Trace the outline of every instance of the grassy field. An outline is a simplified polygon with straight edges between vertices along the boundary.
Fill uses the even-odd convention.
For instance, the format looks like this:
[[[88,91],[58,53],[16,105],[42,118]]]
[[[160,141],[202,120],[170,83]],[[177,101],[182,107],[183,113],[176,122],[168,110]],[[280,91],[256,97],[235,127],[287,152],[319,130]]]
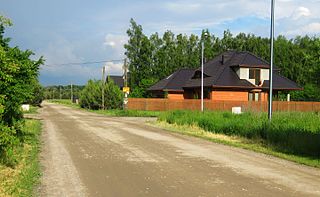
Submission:
[[[40,121],[36,120],[29,120],[29,119],[25,121],[25,126],[23,130],[23,142],[20,146],[16,148],[15,152],[16,164],[14,168],[8,167],[4,165],[0,164],[0,196],[33,196],[34,187],[38,184],[39,179],[40,175],[40,167],[38,155],[40,150],[40,142],[41,125]]]
[[[272,124],[268,123],[267,114],[261,113],[246,113],[239,115],[234,115],[229,112],[207,112],[173,111],[164,113],[159,116],[159,121],[167,123],[166,127],[171,127],[175,130],[180,127],[196,128],[193,134],[199,137],[207,138],[213,141],[217,141],[273,155],[305,164],[313,166],[320,167],[320,115],[316,113],[283,113],[285,112],[274,113]],[[225,136],[225,139],[211,137],[216,135]],[[184,128],[184,132],[189,135],[193,132],[186,132]],[[201,135],[197,130],[202,130]],[[236,141],[229,139],[237,139]]]

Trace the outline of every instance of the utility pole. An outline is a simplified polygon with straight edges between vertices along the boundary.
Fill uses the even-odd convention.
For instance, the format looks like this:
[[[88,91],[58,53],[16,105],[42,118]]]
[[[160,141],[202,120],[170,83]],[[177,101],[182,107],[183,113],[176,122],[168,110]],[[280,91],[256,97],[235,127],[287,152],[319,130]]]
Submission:
[[[272,117],[272,106],[273,88],[273,64],[274,56],[273,52],[274,42],[274,16],[275,0],[271,0],[271,24],[270,41],[270,61],[269,78],[269,95],[268,112],[268,118],[271,123]]]
[[[128,78],[127,74],[128,68],[127,64],[127,60],[125,57],[124,61],[124,65],[123,67],[124,71],[124,75],[123,77],[124,81],[124,85],[123,90],[124,93],[123,108],[125,110],[127,109],[128,99],[129,90],[128,83]]]
[[[105,76],[106,66],[103,66],[102,69],[102,90],[101,95],[102,93],[101,97],[102,95],[102,106],[101,107],[103,111],[105,108],[104,98],[104,94],[105,80]]]
[[[73,84],[71,82],[71,94],[70,99],[71,97],[71,104],[73,101]]]
[[[201,45],[202,46],[201,49],[201,110],[203,113],[204,109],[204,40],[202,40]],[[207,31],[206,33],[205,31],[203,39],[206,39],[207,35]]]
[[[62,98],[61,91],[61,86],[59,86],[59,91],[60,97],[59,95],[61,101]]]

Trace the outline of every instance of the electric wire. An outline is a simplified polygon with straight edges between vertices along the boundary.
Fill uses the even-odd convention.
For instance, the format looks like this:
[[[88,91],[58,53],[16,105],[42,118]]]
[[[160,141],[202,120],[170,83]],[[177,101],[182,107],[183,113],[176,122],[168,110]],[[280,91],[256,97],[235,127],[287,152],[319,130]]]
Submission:
[[[56,66],[61,66],[74,65],[78,65],[93,64],[103,63],[112,62],[120,62],[125,60],[123,59],[114,59],[112,60],[106,60],[96,61],[80,62],[72,62],[68,63],[54,64],[44,64],[44,66],[49,66],[47,67]]]

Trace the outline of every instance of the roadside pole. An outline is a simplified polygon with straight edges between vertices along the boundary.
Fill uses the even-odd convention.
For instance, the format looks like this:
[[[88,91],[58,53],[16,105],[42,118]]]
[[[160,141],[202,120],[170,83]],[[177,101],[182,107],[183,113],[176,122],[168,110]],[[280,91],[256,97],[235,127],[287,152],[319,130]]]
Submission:
[[[102,71],[102,82],[101,80],[102,84],[102,110],[106,109],[105,108],[104,98],[104,94],[105,80],[105,74],[106,66],[103,66]]]
[[[274,44],[274,16],[275,0],[271,0],[271,24],[270,41],[270,61],[269,78],[269,93],[268,118],[271,123],[272,117],[272,109],[273,85],[273,70],[274,50],[273,52]]]
[[[62,99],[61,90],[61,86],[59,86],[59,95],[60,101]]]
[[[71,104],[73,101],[73,84],[71,82],[71,94],[70,99],[71,97]]]
[[[130,90],[128,86],[128,81],[127,70],[128,72],[127,64],[127,60],[125,57],[124,61],[124,65],[123,67],[124,71],[124,75],[123,77],[124,81],[124,85],[123,90],[124,94],[123,107],[124,110],[127,110],[128,100],[128,95]]]

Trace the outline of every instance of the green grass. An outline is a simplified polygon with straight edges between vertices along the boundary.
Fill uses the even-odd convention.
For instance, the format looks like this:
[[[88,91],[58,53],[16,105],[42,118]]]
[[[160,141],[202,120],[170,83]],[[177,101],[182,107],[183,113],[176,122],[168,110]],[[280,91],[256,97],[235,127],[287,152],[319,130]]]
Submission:
[[[115,109],[111,110],[90,110],[88,111],[96,113],[110,116],[127,117],[157,117],[162,113],[158,111],[150,111],[132,110],[124,110]]]
[[[271,145],[266,144],[258,140],[248,139],[243,137],[235,136],[229,136],[206,131],[198,127],[198,126],[170,124],[163,121],[159,121],[155,124],[148,123],[152,126],[155,126],[166,130],[172,132],[178,133],[184,135],[196,137],[200,138],[217,143],[226,145],[245,149],[250,150],[257,152],[262,153],[291,161],[302,164],[314,167],[320,168],[320,159],[315,157],[301,156],[287,153],[279,152],[277,148],[276,148]]]
[[[25,114],[36,114],[38,109],[40,108],[38,106],[34,106],[30,105],[30,110],[28,111],[22,112]]]
[[[31,120],[29,119],[25,121],[25,126],[23,129],[23,141],[20,146],[16,148],[15,152],[16,164],[14,168],[10,167],[0,164],[0,196],[33,196],[35,186],[39,183],[40,173],[40,167],[39,160],[38,156],[40,151],[40,141],[41,125],[40,121],[36,120]]]
[[[124,110],[118,109],[100,110],[92,110],[81,108],[80,105],[73,103],[71,103],[71,100],[67,99],[68,100],[62,99],[56,99],[52,100],[47,100],[50,102],[60,104],[74,108],[81,109],[95,113],[109,116],[128,117],[157,117],[162,113],[158,111],[151,111],[133,110]]]
[[[239,115],[235,115],[229,112],[203,112],[205,113],[186,111],[172,111],[164,113],[159,116],[159,120],[172,124],[180,125],[195,126],[208,132],[230,136],[235,136],[247,139],[253,142],[259,142],[261,147],[270,147],[273,151],[288,155],[293,155],[319,161],[320,157],[320,115],[317,113],[305,113],[297,112],[293,113],[279,112],[274,113],[272,124],[269,122],[265,113],[246,113]]]
[[[60,104],[72,107],[73,108],[80,108],[80,105],[75,103],[72,103],[70,99],[50,99],[52,100],[47,100],[48,102]]]

